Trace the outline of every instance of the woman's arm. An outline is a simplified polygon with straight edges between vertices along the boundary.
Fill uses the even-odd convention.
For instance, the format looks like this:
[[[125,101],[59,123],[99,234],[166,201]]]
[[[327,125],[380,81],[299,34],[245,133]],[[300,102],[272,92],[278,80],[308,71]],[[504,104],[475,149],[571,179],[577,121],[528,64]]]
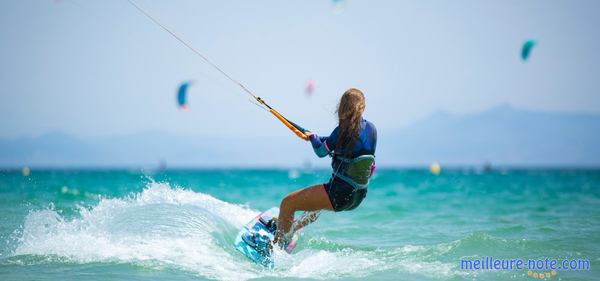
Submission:
[[[312,145],[313,149],[317,156],[321,158],[329,155],[332,151],[330,148],[335,146],[335,141],[337,134],[337,127],[329,137],[320,137],[314,133],[306,132]]]
[[[327,156],[329,153],[325,144],[327,137],[318,137],[318,135],[310,133],[312,134],[309,135],[309,139],[312,145],[314,151],[317,156],[321,158]]]

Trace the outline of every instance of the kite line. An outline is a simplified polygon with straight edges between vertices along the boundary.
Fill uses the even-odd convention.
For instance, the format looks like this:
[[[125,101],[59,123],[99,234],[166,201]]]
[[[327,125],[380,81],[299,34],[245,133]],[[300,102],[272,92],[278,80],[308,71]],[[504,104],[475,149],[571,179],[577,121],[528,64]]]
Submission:
[[[162,24],[155,18],[139,6],[132,0],[128,0],[129,3],[141,13],[147,17],[177,40],[186,47],[227,78],[232,82],[237,85],[245,92],[251,96],[258,103],[259,107],[268,110],[272,114],[289,129],[299,137],[304,140],[308,140],[308,136],[306,134],[307,130],[292,122],[287,119],[280,113],[268,104],[260,97],[256,95],[247,88],[240,82],[233,78],[192,46],[168,28]]]

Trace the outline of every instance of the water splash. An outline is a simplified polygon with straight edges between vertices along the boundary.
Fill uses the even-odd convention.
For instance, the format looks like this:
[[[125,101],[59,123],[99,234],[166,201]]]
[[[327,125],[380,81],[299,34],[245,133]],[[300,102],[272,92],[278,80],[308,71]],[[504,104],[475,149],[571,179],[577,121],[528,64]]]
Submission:
[[[461,275],[452,263],[444,263],[433,260],[430,255],[438,256],[449,250],[439,246],[406,246],[393,250],[371,249],[354,249],[349,246],[322,247],[322,243],[331,244],[322,237],[316,244],[312,238],[293,255],[275,251],[276,267],[272,270],[267,270],[250,262],[233,249],[232,242],[240,227],[259,212],[245,206],[228,203],[206,194],[173,187],[165,183],[150,182],[143,191],[123,198],[102,199],[93,207],[79,207],[77,216],[73,219],[66,218],[52,208],[30,212],[25,220],[12,257],[29,261],[32,256],[58,257],[59,261],[75,263],[126,263],[159,270],[169,268],[185,271],[208,279],[227,280],[245,280],[255,278],[284,277],[322,279],[359,278],[373,275],[379,272],[399,272],[425,277],[454,276]]]

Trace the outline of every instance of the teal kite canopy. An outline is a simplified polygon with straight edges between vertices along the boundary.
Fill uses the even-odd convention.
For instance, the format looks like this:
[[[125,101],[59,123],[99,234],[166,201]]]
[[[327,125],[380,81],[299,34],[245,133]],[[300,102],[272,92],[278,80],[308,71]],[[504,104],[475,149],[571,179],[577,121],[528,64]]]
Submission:
[[[523,61],[526,61],[530,55],[531,51],[531,50],[536,44],[537,43],[533,40],[528,40],[523,44],[521,52],[521,57]]]
[[[177,93],[177,103],[180,109],[187,109],[188,105],[187,102],[187,92],[188,88],[191,83],[190,81],[184,81],[180,86]]]

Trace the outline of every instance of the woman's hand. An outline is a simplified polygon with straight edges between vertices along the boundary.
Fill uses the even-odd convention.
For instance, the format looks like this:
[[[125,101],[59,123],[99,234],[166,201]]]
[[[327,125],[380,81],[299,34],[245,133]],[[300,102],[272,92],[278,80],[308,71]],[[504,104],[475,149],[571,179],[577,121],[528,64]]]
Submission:
[[[313,136],[313,133],[311,132],[307,132],[309,131],[303,133],[306,135],[307,139],[307,142],[312,134]]]

